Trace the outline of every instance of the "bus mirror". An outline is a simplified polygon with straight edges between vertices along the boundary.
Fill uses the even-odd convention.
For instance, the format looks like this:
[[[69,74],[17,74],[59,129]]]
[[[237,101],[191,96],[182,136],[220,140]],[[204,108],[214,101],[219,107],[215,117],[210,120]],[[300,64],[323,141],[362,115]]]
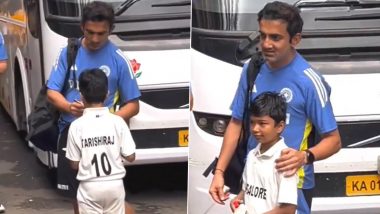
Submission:
[[[259,33],[257,32],[255,32],[251,34],[246,38],[241,40],[237,45],[235,53],[236,60],[242,64],[247,60],[255,53],[259,51],[258,45],[260,41]]]

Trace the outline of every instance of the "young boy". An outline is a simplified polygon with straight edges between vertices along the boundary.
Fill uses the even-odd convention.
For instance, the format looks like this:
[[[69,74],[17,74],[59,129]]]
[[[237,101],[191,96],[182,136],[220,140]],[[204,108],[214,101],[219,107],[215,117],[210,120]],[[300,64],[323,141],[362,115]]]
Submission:
[[[124,202],[125,196],[125,192],[122,178],[124,177],[126,172],[123,163],[123,158],[130,162],[135,161],[135,145],[127,125],[121,117],[114,114],[110,113],[108,108],[103,104],[107,96],[108,90],[108,79],[105,73],[101,69],[95,68],[81,73],[79,77],[79,89],[81,94],[81,98],[85,109],[82,116],[73,122],[70,127],[67,142],[67,149],[66,156],[70,161],[72,169],[78,170],[77,178],[80,182],[77,193],[77,197],[80,213],[119,214],[124,214],[125,210]]]
[[[280,157],[282,149],[288,148],[285,144],[284,139],[280,136],[285,127],[286,115],[286,103],[283,97],[276,93],[270,92],[264,92],[255,98],[250,108],[250,126],[251,132],[258,142],[257,147],[249,152],[243,174],[243,182],[241,191],[231,202],[231,208],[233,212],[237,206],[244,202],[248,214],[276,213],[295,213],[297,205],[297,174],[290,177],[284,177],[283,173],[279,173],[275,168],[275,160]]]

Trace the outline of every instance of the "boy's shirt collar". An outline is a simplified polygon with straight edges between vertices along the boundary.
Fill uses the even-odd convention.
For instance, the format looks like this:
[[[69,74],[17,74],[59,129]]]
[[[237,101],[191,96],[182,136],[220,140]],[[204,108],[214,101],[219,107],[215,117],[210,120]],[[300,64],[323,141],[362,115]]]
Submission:
[[[279,141],[275,143],[275,144],[266,151],[264,153],[260,153],[261,144],[259,143],[256,148],[254,153],[256,157],[261,158],[271,158],[277,151],[278,150],[277,147],[284,147],[280,144],[285,144],[284,140],[285,139],[281,136]]]
[[[83,114],[84,115],[92,117],[91,116],[99,117],[104,115],[110,113],[108,108],[106,107],[97,107],[93,108],[85,108]]]

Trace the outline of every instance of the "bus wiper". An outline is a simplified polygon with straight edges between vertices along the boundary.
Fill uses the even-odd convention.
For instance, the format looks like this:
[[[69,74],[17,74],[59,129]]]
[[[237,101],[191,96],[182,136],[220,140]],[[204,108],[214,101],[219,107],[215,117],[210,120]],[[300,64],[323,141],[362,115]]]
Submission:
[[[258,45],[260,41],[260,34],[257,32],[252,32],[247,38],[243,39],[239,42],[235,51],[235,54],[236,60],[242,64],[243,64],[243,62],[249,58],[254,54],[259,51],[258,46]]]
[[[152,7],[164,7],[179,6],[184,6],[191,5],[191,1],[189,0],[186,0],[182,1],[169,3],[153,4]]]
[[[128,9],[134,4],[141,0],[127,0],[120,4],[119,6],[116,10],[115,12],[115,16],[118,16],[125,12]],[[178,6],[182,6],[191,5],[191,1],[189,0],[185,0],[177,2],[169,3],[153,4],[152,7],[165,7]]]
[[[314,8],[335,7],[340,7],[347,6],[354,9],[359,8],[373,8],[380,7],[380,5],[379,1],[373,0],[323,0],[300,0],[294,5],[297,7],[301,9],[306,8]]]
[[[119,16],[120,15],[126,11],[128,9],[134,4],[139,1],[141,0],[128,0],[124,1],[122,4],[121,3],[118,7],[115,12],[115,16]]]
[[[315,18],[315,21],[339,21],[356,20],[367,20],[380,19],[380,13],[373,13],[371,14],[359,14],[343,16],[325,17]]]

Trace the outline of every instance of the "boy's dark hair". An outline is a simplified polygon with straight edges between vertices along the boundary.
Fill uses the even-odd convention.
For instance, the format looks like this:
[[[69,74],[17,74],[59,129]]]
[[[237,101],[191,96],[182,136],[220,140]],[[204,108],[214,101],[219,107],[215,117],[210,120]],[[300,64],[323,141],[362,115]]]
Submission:
[[[104,2],[94,1],[85,5],[85,6],[82,11],[81,25],[83,25],[88,21],[100,22],[101,21],[106,21],[108,22],[111,29],[113,28],[113,26],[115,19],[113,7],[109,4],[108,4]]]
[[[271,92],[265,92],[260,94],[253,100],[253,101],[250,108],[250,112],[252,116],[260,117],[264,116],[268,116],[272,118],[274,120],[276,124],[282,121],[286,121],[286,113],[287,105],[284,97],[277,93]]]
[[[79,89],[83,97],[87,103],[103,103],[108,93],[108,79],[106,75],[102,70],[98,68],[93,68],[95,69],[88,69],[82,72],[79,77]]]
[[[282,20],[286,22],[287,24],[287,31],[289,34],[291,39],[292,38],[297,34],[302,32],[303,25],[303,21],[300,15],[299,9],[296,7],[283,2],[275,1],[273,2],[267,3],[264,7],[258,14],[258,21],[259,23],[262,19],[269,20]]]

